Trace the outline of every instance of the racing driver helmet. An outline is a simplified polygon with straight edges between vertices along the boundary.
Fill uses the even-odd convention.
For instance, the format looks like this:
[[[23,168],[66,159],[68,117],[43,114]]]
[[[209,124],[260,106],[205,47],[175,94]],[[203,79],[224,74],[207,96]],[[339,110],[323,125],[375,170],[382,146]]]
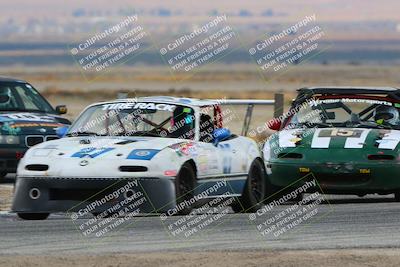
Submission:
[[[379,124],[386,123],[388,123],[392,125],[399,125],[400,119],[400,117],[398,109],[394,107],[388,106],[380,106],[375,109],[374,113],[374,117],[375,121]]]
[[[0,88],[0,108],[5,108],[9,107],[11,100],[11,90],[8,88]]]

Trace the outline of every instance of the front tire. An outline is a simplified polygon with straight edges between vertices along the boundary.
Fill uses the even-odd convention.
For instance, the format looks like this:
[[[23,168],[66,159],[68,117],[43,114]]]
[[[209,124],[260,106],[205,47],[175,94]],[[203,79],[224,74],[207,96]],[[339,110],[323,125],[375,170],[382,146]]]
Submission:
[[[186,201],[190,201],[194,196],[194,185],[196,177],[196,174],[194,169],[190,163],[186,162],[182,166],[175,180],[175,184],[176,200],[177,208],[182,203]],[[192,211],[193,207],[187,205],[178,211],[177,215],[188,215]]]
[[[22,219],[25,220],[44,220],[48,218],[50,214],[48,213],[17,213],[17,216]]]
[[[252,164],[249,171],[248,177],[246,181],[245,187],[241,197],[231,206],[235,213],[244,212],[255,212],[260,209],[262,205],[265,198],[266,193],[265,174],[265,170],[262,162],[257,159]]]

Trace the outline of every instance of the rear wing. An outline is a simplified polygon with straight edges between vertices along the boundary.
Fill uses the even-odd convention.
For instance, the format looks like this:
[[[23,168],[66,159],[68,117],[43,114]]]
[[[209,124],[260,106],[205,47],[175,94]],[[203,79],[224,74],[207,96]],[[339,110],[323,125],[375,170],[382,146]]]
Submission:
[[[247,105],[247,108],[245,116],[241,133],[242,136],[246,136],[248,133],[252,117],[254,106],[259,105],[274,106],[274,118],[280,117],[283,113],[284,103],[284,94],[275,94],[275,99],[266,99],[262,100],[256,99],[230,99],[216,100],[210,99],[210,101],[216,101],[220,105]]]

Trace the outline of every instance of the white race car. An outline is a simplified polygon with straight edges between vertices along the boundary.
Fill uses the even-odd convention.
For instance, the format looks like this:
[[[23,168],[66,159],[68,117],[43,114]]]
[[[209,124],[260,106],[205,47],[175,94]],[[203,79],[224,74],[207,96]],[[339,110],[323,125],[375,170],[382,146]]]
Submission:
[[[94,104],[85,109],[70,128],[62,128],[57,132],[65,138],[39,144],[29,149],[18,166],[16,186],[12,209],[22,219],[46,219],[50,213],[59,212],[100,213],[109,208],[115,202],[134,197],[139,191],[146,196],[146,200],[140,207],[140,213],[188,214],[197,203],[219,197],[238,198],[232,205],[235,212],[253,211],[258,209],[265,195],[265,172],[261,154],[256,142],[249,138],[235,135],[222,126],[223,111],[220,104],[216,101],[166,97],[145,97],[136,99],[126,99]]]

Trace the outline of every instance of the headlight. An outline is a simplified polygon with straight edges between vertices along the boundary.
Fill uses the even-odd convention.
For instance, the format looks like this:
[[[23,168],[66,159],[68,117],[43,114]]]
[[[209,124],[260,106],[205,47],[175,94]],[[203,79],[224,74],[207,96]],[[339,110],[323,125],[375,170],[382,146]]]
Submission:
[[[31,152],[33,156],[43,157],[47,157],[51,155],[52,149],[47,149],[35,148],[37,149],[33,149],[32,152]]]
[[[19,136],[11,135],[0,135],[0,144],[18,144],[20,143],[20,139]]]

